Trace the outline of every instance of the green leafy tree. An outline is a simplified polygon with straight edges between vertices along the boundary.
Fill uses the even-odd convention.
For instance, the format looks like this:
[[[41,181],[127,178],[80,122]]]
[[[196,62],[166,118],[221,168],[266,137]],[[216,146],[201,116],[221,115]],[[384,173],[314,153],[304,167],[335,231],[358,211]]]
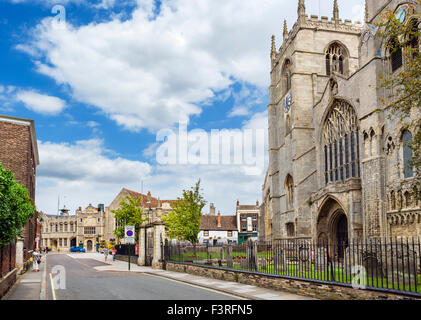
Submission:
[[[202,213],[202,210],[206,203],[200,191],[200,178],[195,186],[188,190],[183,190],[181,198],[179,197],[177,202],[174,203],[172,211],[167,216],[163,217],[163,221],[165,222],[169,237],[175,239],[188,241],[194,244],[198,242],[198,235],[200,231],[200,225]]]
[[[420,30],[417,25],[421,22],[419,9],[421,6],[421,0],[417,0],[417,5],[411,4],[408,10],[410,18],[403,22],[390,10],[386,10],[380,20],[376,25],[378,29],[377,35],[382,38],[387,50],[392,54],[396,53],[399,56],[402,51],[402,57],[403,65],[392,74],[390,71],[384,72],[381,76],[379,88],[383,88],[386,93],[385,98],[381,99],[381,103],[385,106],[391,109],[393,117],[397,117],[405,125],[404,129],[409,129],[414,133],[412,141],[409,146],[412,150],[412,160],[410,164],[414,167],[414,190],[418,190],[416,197],[421,200],[421,190],[420,186],[421,180],[421,73],[421,54],[419,49],[420,41]]]
[[[16,238],[21,236],[22,230],[29,218],[32,217],[36,210],[25,186],[17,183],[11,171],[4,168],[0,161],[0,248],[15,240]]]
[[[127,196],[120,201],[120,209],[116,210],[111,210],[114,214],[116,221],[117,227],[114,231],[114,235],[119,239],[124,238],[125,225],[134,225],[137,231],[145,220],[143,216],[143,211],[141,207],[141,203],[142,197]],[[136,241],[138,241],[139,232],[136,232]]]

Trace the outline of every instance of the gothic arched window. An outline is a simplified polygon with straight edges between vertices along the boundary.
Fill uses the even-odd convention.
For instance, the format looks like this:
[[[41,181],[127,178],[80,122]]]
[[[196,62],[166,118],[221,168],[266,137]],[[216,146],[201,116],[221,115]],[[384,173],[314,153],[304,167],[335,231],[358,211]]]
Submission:
[[[291,64],[290,60],[287,59],[284,64],[283,68],[282,69],[282,96],[283,96],[288,93],[288,92],[291,88]]]
[[[412,135],[409,131],[405,130],[402,135],[403,149],[403,156],[404,174],[404,178],[409,178],[413,177],[413,169],[411,164],[412,160],[412,150],[410,146],[410,145],[412,141]]]
[[[353,177],[360,178],[359,149],[359,139],[358,122],[356,114],[352,106],[344,101],[336,100],[330,110],[325,121],[323,131],[323,140],[325,180],[326,184],[330,182],[344,181],[346,179]]]
[[[292,179],[291,175],[288,175],[286,179],[285,186],[285,187],[287,194],[287,204],[288,209],[289,209],[293,208],[294,204],[294,188],[293,177]]]
[[[419,22],[417,19],[413,19],[409,22],[411,30],[409,35],[408,44],[408,45],[411,50],[411,54],[412,56],[416,56],[419,52],[419,43],[418,34],[419,30],[418,28]]]
[[[403,57],[402,48],[397,39],[391,39],[388,44],[390,57],[390,63],[392,72],[393,72],[399,69],[403,64]]]
[[[327,50],[326,53],[326,74],[329,75],[333,72],[336,72],[345,75],[347,72],[347,57],[345,48],[341,45],[335,42],[335,43],[331,44]]]

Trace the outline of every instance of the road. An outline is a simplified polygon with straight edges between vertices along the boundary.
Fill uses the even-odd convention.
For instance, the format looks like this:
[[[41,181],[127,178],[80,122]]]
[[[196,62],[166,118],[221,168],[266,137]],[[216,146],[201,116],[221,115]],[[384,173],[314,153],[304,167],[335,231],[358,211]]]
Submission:
[[[63,254],[52,254],[48,256],[47,274],[48,286],[48,298],[59,300],[236,300],[237,298],[233,296],[197,287],[176,281],[146,274],[109,271],[98,271],[93,268],[107,265],[95,259],[75,259]],[[52,282],[57,272],[52,273],[52,269],[56,266],[63,266],[66,274],[65,289],[52,290]]]

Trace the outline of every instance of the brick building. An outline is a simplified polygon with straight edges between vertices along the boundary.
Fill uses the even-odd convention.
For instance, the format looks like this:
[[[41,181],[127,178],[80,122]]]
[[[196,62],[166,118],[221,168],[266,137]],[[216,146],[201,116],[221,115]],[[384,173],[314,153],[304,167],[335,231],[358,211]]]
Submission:
[[[240,201],[237,201],[236,210],[236,215],[238,230],[238,243],[240,244],[250,239],[257,240],[258,237],[260,210],[259,202],[257,200],[255,205],[240,205]]]
[[[10,116],[0,115],[0,160],[4,167],[12,171],[17,182],[23,185],[27,188],[29,195],[35,204],[36,172],[36,168],[39,163],[38,151],[35,130],[34,121]],[[41,238],[41,234],[40,225],[38,219],[38,214],[35,214],[27,223],[22,234],[23,240],[9,245],[2,248],[0,258],[1,264],[0,297],[4,294],[16,280],[17,271],[25,270],[32,252],[36,246],[35,237]]]

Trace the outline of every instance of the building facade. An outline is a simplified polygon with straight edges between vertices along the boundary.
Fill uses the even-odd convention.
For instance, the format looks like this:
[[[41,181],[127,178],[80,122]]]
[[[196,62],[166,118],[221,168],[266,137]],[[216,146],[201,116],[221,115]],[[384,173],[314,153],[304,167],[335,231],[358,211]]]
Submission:
[[[68,252],[72,246],[79,246],[85,248],[86,252],[95,252],[97,248],[102,240],[109,241],[115,238],[113,233],[114,229],[108,229],[109,220],[113,218],[107,215],[104,209],[104,205],[100,204],[94,208],[91,204],[83,210],[80,206],[76,211],[74,215],[69,215],[69,210],[65,209],[60,210],[60,215],[53,215],[41,214],[42,222],[43,238],[41,242],[41,247],[49,247],[53,251],[64,252]]]
[[[198,235],[198,240],[200,244],[205,245],[214,245],[237,244],[238,242],[238,236],[237,217],[233,215],[223,215],[218,211],[217,215],[215,215],[215,208],[213,202],[210,205],[210,212],[206,215],[202,215],[201,220],[200,231]]]
[[[272,37],[270,103],[268,107],[270,163],[263,187],[261,215],[260,239],[303,239],[339,241],[400,236],[421,236],[421,215],[420,202],[413,196],[420,191],[412,189],[413,169],[408,165],[411,159],[411,153],[408,147],[414,133],[406,129],[397,116],[390,117],[391,111],[379,101],[387,98],[388,93],[379,88],[381,74],[392,74],[403,66],[402,53],[388,52],[385,41],[377,36],[374,25],[386,9],[390,9],[403,21],[419,26],[419,21],[413,18],[415,2],[394,0],[366,0],[365,24],[340,19],[337,1],[333,1],[333,18],[306,15],[305,0],[298,0],[298,20],[289,32],[285,22],[282,46],[278,47]],[[414,109],[413,117],[421,117]]]
[[[236,208],[236,215],[238,235],[238,243],[241,244],[249,239],[257,240],[259,236],[259,227],[260,209],[258,200],[255,205],[240,205],[240,201],[237,201]]]

